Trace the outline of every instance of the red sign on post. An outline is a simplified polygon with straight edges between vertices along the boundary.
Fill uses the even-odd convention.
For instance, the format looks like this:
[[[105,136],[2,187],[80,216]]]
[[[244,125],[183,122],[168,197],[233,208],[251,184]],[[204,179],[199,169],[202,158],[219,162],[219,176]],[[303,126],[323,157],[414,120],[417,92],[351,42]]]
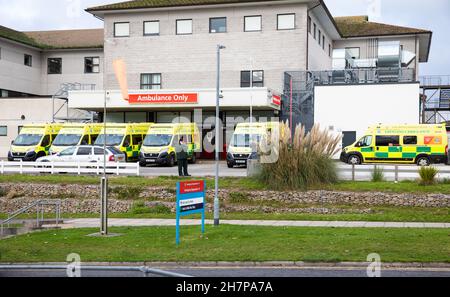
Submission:
[[[272,103],[275,105],[280,106],[281,104],[281,96],[273,95],[272,99]]]
[[[204,190],[204,181],[189,181],[185,182],[180,182],[180,194],[186,194],[190,193],[203,192]]]
[[[178,94],[129,94],[129,103],[132,104],[187,104],[198,103],[198,93],[180,93]]]

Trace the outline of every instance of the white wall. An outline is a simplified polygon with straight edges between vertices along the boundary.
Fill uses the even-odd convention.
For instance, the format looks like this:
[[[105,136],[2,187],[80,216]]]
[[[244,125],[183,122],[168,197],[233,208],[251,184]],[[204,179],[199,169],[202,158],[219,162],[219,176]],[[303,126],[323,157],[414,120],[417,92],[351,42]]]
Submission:
[[[333,48],[333,42],[329,36],[329,33],[326,31],[313,12],[312,11],[309,15],[312,21],[311,24],[311,33],[308,33],[308,70],[315,71],[328,70],[332,69],[332,58],[329,54],[329,45],[331,45],[331,51]],[[325,36],[325,48],[322,47],[322,36],[319,45],[319,29],[321,32],[321,34]],[[314,23],[317,27],[316,32],[316,39],[314,39]]]
[[[0,101],[0,126],[7,126],[7,136],[0,136],[0,159],[4,159],[7,158],[7,153],[10,148],[11,141],[17,137],[18,131],[18,127],[34,123],[46,123],[52,121],[52,98],[2,98]],[[55,100],[55,109],[58,109],[63,104],[63,100]],[[24,120],[21,119],[21,115],[25,116]]]
[[[38,50],[12,42],[0,39],[0,49],[1,53],[0,62],[0,89],[3,89],[11,91],[21,92],[34,95],[40,95],[41,88],[41,54]],[[24,64],[24,54],[32,55],[32,67],[26,66]]]
[[[182,9],[176,10],[139,12],[105,15],[105,57],[107,65],[105,83],[107,89],[117,89],[118,87],[112,67],[112,61],[117,58],[124,58],[127,64],[129,89],[140,89],[140,73],[162,73],[162,89],[197,88],[214,88],[216,76],[216,46],[221,43],[227,47],[222,53],[222,86],[226,88],[240,88],[240,70],[264,70],[264,86],[281,92],[283,88],[283,72],[293,70],[304,70],[306,66],[306,29],[307,7],[305,3],[281,5],[264,5],[244,7]],[[296,13],[296,30],[277,30],[277,14]],[[244,32],[244,16],[262,15],[262,32]],[[213,17],[227,17],[227,33],[209,33],[209,20]],[[193,35],[175,35],[176,19],[193,19]],[[160,36],[143,36],[143,21],[160,20]],[[113,22],[130,22],[130,37],[113,38]]]
[[[323,86],[315,88],[315,123],[320,124],[322,128],[334,127],[334,131],[340,132],[345,131],[357,131],[357,138],[363,136],[368,127],[375,124],[419,124],[419,84],[383,84],[381,85],[336,86]]]

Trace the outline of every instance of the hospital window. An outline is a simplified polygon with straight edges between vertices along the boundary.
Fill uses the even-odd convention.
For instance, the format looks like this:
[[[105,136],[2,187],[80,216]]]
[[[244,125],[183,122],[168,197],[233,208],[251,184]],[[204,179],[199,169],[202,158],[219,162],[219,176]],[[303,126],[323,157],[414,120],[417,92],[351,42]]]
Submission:
[[[86,57],[85,60],[85,73],[99,73],[100,71],[100,58],[98,57]]]
[[[141,89],[161,89],[161,74],[159,73],[151,73],[147,74],[141,74]]]
[[[288,30],[295,29],[295,19],[296,15],[293,13],[289,14],[279,14],[277,17],[277,29],[280,30]]]
[[[7,136],[7,126],[0,126],[0,136]]]
[[[118,23],[114,23],[114,37],[129,37],[130,33],[130,23],[128,22],[116,22]]]
[[[24,65],[27,66],[32,67],[32,56],[27,54],[25,54],[24,57]]]
[[[210,18],[210,33],[223,33],[227,32],[227,18],[225,17],[220,17],[218,18]]]
[[[241,88],[260,87],[264,87],[264,71],[260,70],[256,70],[258,71],[241,71]]]
[[[247,32],[254,32],[261,31],[262,29],[262,16],[245,16],[244,19],[244,31]]]
[[[184,20],[176,20],[176,34],[179,35],[189,35],[193,33],[193,23],[192,19],[188,19]]]
[[[145,21],[144,24],[144,36],[152,36],[159,35],[160,33],[160,22],[158,21]]]
[[[62,72],[62,58],[48,58],[48,74],[61,74]]]

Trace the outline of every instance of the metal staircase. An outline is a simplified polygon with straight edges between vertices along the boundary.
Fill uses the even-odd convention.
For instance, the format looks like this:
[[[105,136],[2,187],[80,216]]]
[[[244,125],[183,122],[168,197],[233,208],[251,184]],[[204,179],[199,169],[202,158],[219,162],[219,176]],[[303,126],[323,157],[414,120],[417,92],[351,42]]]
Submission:
[[[95,90],[96,84],[67,83],[63,83],[60,88],[52,97],[52,112],[53,122],[58,121],[69,121],[82,122],[93,121],[94,114],[95,113],[76,109],[69,109],[68,102],[68,96],[70,91]],[[66,112],[64,116],[58,116],[65,107]],[[59,106],[55,103],[60,100],[64,102]]]
[[[421,122],[423,123],[432,124],[446,122],[450,122],[450,75],[448,76],[426,76],[420,77],[420,87],[422,91],[421,98]]]

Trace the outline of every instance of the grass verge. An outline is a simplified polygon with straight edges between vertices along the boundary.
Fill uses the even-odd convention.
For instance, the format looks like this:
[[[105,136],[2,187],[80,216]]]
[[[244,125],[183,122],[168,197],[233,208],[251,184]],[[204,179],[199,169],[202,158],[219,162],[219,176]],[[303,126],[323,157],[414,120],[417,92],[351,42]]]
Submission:
[[[341,261],[365,261],[368,254],[379,253],[383,262],[449,262],[450,246],[449,230],[443,229],[419,229],[313,228],[244,226],[223,226],[217,227],[207,226],[206,238],[201,238],[199,226],[181,227],[182,245],[175,247],[175,227],[155,227],[111,228],[111,232],[119,233],[123,236],[112,238],[96,238],[85,236],[98,231],[98,229],[77,229],[39,232],[0,240],[0,262],[65,262],[68,254],[78,252],[83,262],[99,261],[103,262],[146,261],[294,261],[336,262]]]
[[[329,185],[324,185],[311,188],[310,190],[360,191],[372,191],[402,193],[433,193],[450,194],[450,182],[447,181],[426,186],[422,185],[415,181],[405,181],[398,183],[390,182],[386,181],[382,182],[357,182],[344,181]],[[54,175],[0,175],[0,183],[37,183],[60,184],[80,184],[84,185],[91,184],[99,185],[99,177],[92,176]],[[177,181],[186,180],[178,177],[120,177],[110,176],[110,185],[133,187],[141,187],[145,186],[150,187],[163,187],[174,190]],[[235,190],[246,190],[250,191],[259,190],[268,190],[267,185],[255,179],[239,177],[239,178],[225,177],[220,179],[220,187],[224,189]],[[214,188],[214,178],[205,178],[208,190]]]
[[[380,207],[371,207],[374,213],[362,214],[355,213],[333,214],[319,214],[297,213],[278,213],[252,212],[237,212],[221,213],[221,218],[233,220],[235,219],[244,220],[303,220],[326,221],[368,221],[391,222],[450,222],[450,208],[433,208],[403,207],[382,206]],[[108,216],[112,218],[154,218],[175,219],[175,214],[169,213],[166,208],[159,207],[149,208],[139,207],[139,202],[131,212],[125,213],[113,213]],[[94,213],[64,214],[62,214],[62,218],[98,218],[100,214]],[[36,214],[22,215],[18,218],[25,219],[34,219]],[[209,219],[213,219],[213,214],[209,212],[205,215]],[[49,213],[44,216],[47,218],[54,218],[54,214]],[[0,212],[0,219],[7,218],[6,214]]]

